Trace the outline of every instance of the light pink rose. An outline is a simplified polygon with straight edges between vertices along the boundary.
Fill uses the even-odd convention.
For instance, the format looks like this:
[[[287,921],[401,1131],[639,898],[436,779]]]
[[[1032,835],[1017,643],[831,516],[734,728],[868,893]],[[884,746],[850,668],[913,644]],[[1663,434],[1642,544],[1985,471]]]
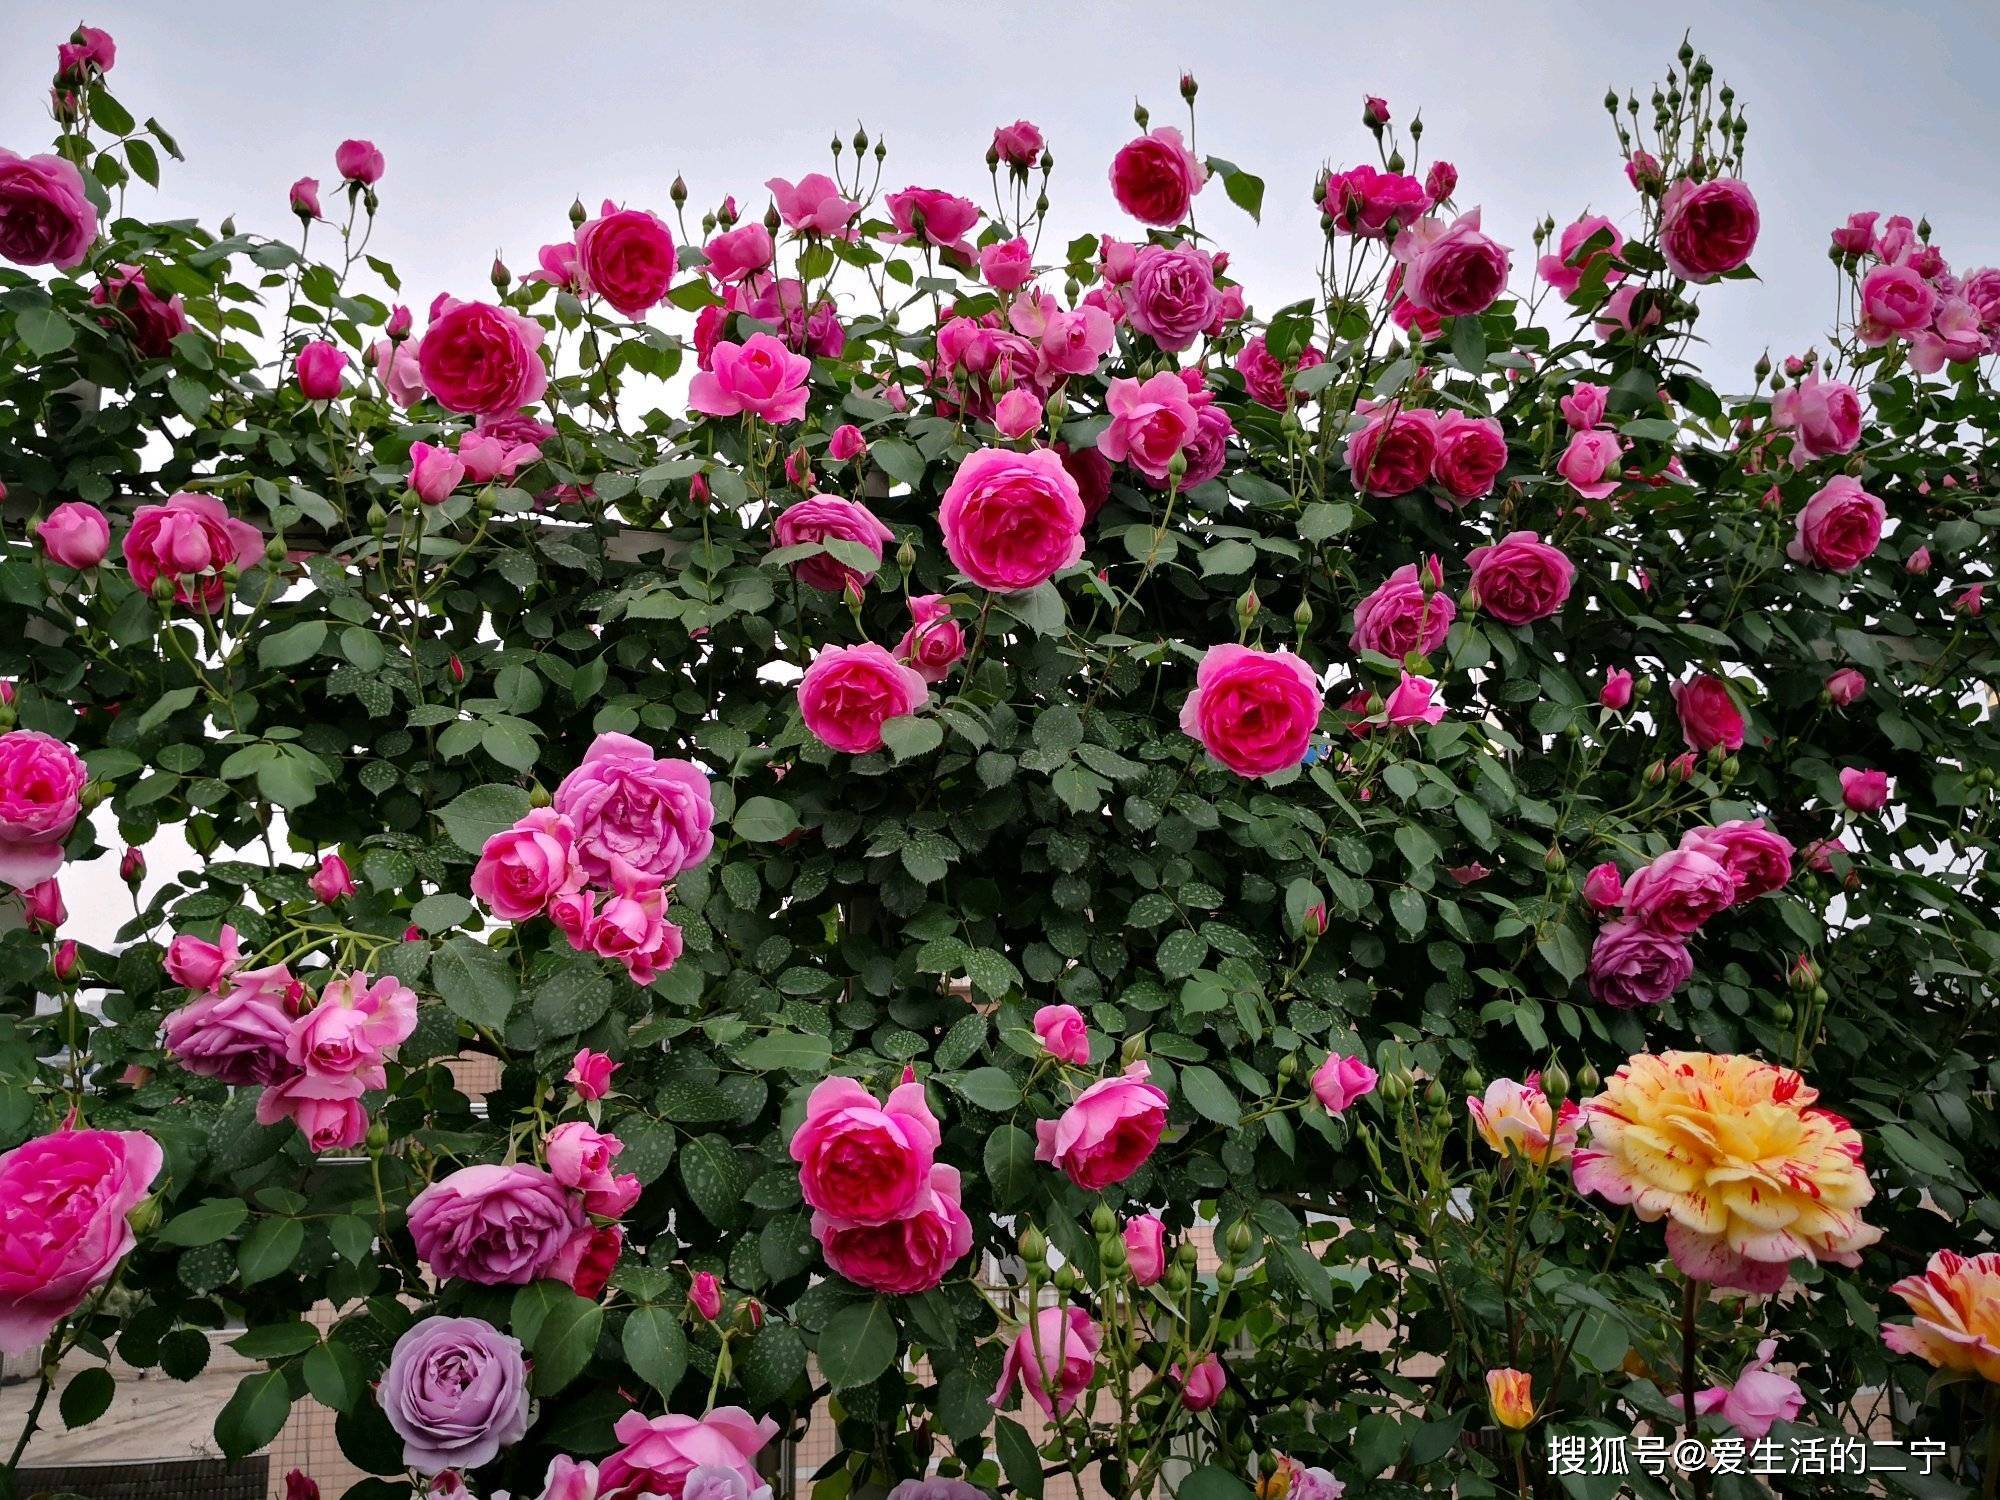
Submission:
[[[297,384],[302,395],[309,401],[331,401],[341,394],[343,374],[350,362],[346,353],[327,341],[315,340],[304,343],[295,356],[294,367]]]
[[[610,1090],[612,1077],[619,1066],[608,1055],[585,1048],[577,1053],[565,1078],[576,1090],[579,1096],[587,1101],[602,1099]]]
[[[629,882],[662,885],[708,858],[713,846],[713,804],[707,775],[691,761],[657,757],[645,743],[617,732],[599,733],[577,767],[561,781],[552,799],[552,808],[575,828],[577,857],[589,881],[610,887],[626,877]]]
[[[1417,564],[1406,564],[1396,569],[1376,590],[1357,604],[1349,646],[1355,652],[1370,651],[1399,660],[1413,652],[1428,655],[1442,646],[1457,615],[1456,604],[1442,588],[1442,568],[1434,553],[1426,561],[1421,579]]]
[[[1024,452],[996,449],[977,450],[962,460],[941,502],[939,516],[946,551],[955,567],[976,585],[999,592],[1016,592],[1036,587],[1082,558],[1084,511],[1079,491],[1059,455],[1046,447]]]
[[[512,827],[488,838],[470,878],[471,892],[498,918],[515,923],[540,915],[557,894],[579,888],[586,878],[576,851],[576,830],[568,818],[551,807],[533,808]]]
[[[1681,938],[1700,929],[1709,919],[1736,901],[1736,881],[1721,864],[1698,849],[1680,848],[1658,856],[1625,882],[1623,908],[1627,917],[1652,931]]]
[[[611,1164],[624,1147],[616,1136],[604,1133],[584,1121],[565,1121],[549,1131],[543,1142],[543,1152],[550,1175],[564,1187],[579,1192],[607,1187],[615,1180]]]
[[[1947,296],[1940,301],[1931,326],[1911,335],[1909,358],[1912,369],[1925,374],[1935,373],[1949,363],[1959,364],[1976,360],[1988,351],[1988,339],[1983,329],[1979,310],[1963,296]]]
[[[634,871],[621,871],[618,885],[600,900],[588,898],[586,921],[579,932],[563,928],[573,947],[622,964],[635,984],[650,984],[657,974],[674,966],[684,950],[684,937],[678,925],[666,918],[666,896],[661,886],[637,884]]]
[[[759,1450],[778,1434],[778,1424],[769,1417],[754,1419],[742,1407],[716,1407],[700,1418],[671,1413],[648,1419],[642,1412],[629,1411],[614,1424],[613,1434],[622,1447],[603,1461],[598,1470],[598,1495],[662,1496],[669,1500],[721,1500],[725,1497],[755,1496],[766,1486],[757,1468]],[[713,1479],[703,1485],[703,1470],[722,1470],[728,1477],[719,1488]]]
[[[1756,245],[1760,224],[1757,204],[1749,188],[1738,179],[1719,178],[1698,184],[1683,176],[1668,189],[1661,207],[1660,251],[1675,275],[1692,282],[1709,282],[1746,264]]]
[[[1690,830],[1683,836],[1680,848],[1703,853],[1724,867],[1734,883],[1734,902],[1748,901],[1782,888],[1791,878],[1794,849],[1789,840],[1767,827],[1762,819],[1729,821],[1717,826]]]
[[[1434,431],[1434,454],[1430,478],[1451,498],[1438,497],[1440,505],[1448,510],[1453,502],[1462,505],[1490,493],[1507,458],[1507,446],[1499,420],[1492,418],[1473,418],[1456,411],[1445,411],[1439,418]]]
[[[1594,332],[1601,341],[1609,342],[1621,332],[1630,333],[1641,332],[1659,326],[1663,317],[1658,298],[1638,286],[1627,284],[1616,288],[1600,307],[1593,321]],[[1634,307],[1639,307],[1642,294],[1646,297],[1642,310],[1635,316]]]
[[[898,643],[894,653],[897,660],[911,666],[926,683],[934,684],[945,679],[954,665],[965,655],[966,645],[963,627],[951,617],[951,609],[942,595],[916,595],[907,600],[913,623]]]
[[[1013,124],[996,127],[992,141],[992,150],[1002,163],[1025,172],[1037,163],[1045,148],[1045,138],[1038,126],[1026,120],[1017,120]]]
[[[1712,675],[1701,674],[1671,686],[1685,740],[1691,751],[1704,752],[1718,744],[1732,752],[1742,747],[1745,729],[1744,720],[1725,683]]]
[[[1875,347],[1919,332],[1931,322],[1937,299],[1935,289],[1908,265],[1883,264],[1872,268],[1862,280],[1860,291],[1860,320],[1857,331],[1862,343]]]
[[[1008,1348],[999,1382],[989,1402],[996,1408],[1004,1404],[1019,1386],[1050,1416],[1065,1416],[1074,1408],[1093,1380],[1101,1337],[1099,1327],[1082,1308],[1053,1306],[1039,1309],[1029,1324],[1024,1325]]]
[[[1611,220],[1602,216],[1584,216],[1562,229],[1556,252],[1542,256],[1536,267],[1540,278],[1566,299],[1576,293],[1590,267],[1598,261],[1623,254],[1624,237]],[[1615,285],[1624,277],[1622,272],[1612,267],[1603,278],[1603,286]],[[1584,251],[1585,244],[1602,237],[1596,248]]]
[[[408,410],[428,394],[423,381],[418,344],[405,340],[395,342],[385,337],[371,346],[370,357],[389,397],[400,409]]]
[[[1315,345],[1307,344],[1292,363],[1282,364],[1270,353],[1265,335],[1257,334],[1247,340],[1235,360],[1235,367],[1251,399],[1277,410],[1286,410],[1293,398],[1290,382],[1300,372],[1324,363],[1324,355]]]
[[[1171,477],[1172,460],[1193,442],[1199,430],[1199,414],[1184,383],[1174,372],[1161,372],[1144,380],[1125,378],[1112,380],[1105,399],[1111,422],[1098,438],[1097,450],[1113,462],[1128,461],[1149,479],[1163,483]]]
[[[1634,690],[1634,678],[1631,672],[1622,668],[1612,668],[1607,670],[1604,681],[1599,693],[1599,701],[1602,707],[1615,711],[1622,711],[1630,705]]]
[[[1572,430],[1585,431],[1596,427],[1603,421],[1610,388],[1587,382],[1579,382],[1560,400],[1560,408],[1567,424]]]
[[[960,1206],[961,1181],[958,1169],[939,1162],[929,1169],[928,1179],[905,1214],[884,1224],[851,1225],[816,1211],[811,1226],[829,1266],[848,1281],[877,1292],[908,1296],[930,1291],[941,1285],[948,1271],[970,1252],[973,1240],[972,1224]]]
[[[1623,443],[1617,434],[1604,428],[1574,431],[1557,466],[1558,472],[1578,494],[1588,499],[1603,499],[1614,493],[1619,486],[1623,464]]]
[[[1842,382],[1824,381],[1817,371],[1789,385],[1771,398],[1772,425],[1792,432],[1791,463],[1798,468],[1816,459],[1850,452],[1859,442],[1862,420],[1860,401],[1855,388]]]
[[[241,963],[240,947],[236,928],[226,923],[220,927],[217,941],[211,942],[189,934],[178,934],[170,942],[163,964],[166,974],[177,984],[198,992],[218,990],[225,979],[234,973]]]
[[[1398,234],[1392,251],[1405,272],[1402,290],[1414,306],[1441,316],[1471,316],[1485,311],[1505,289],[1510,261],[1508,250],[1480,231],[1481,211],[1476,207],[1446,226],[1441,219],[1421,219]]]
[[[1616,921],[1601,927],[1589,958],[1587,976],[1591,995],[1601,1002],[1622,1009],[1661,1004],[1692,976],[1694,964],[1684,939],[1650,930],[1635,921]]]
[[[1522,626],[1557,613],[1569,596],[1575,577],[1575,567],[1561,550],[1541,541],[1537,533],[1518,530],[1505,536],[1497,545],[1472,549],[1466,557],[1482,611],[1509,625]]]
[[[1712,1386],[1695,1395],[1695,1412],[1701,1416],[1719,1412],[1741,1438],[1755,1442],[1766,1438],[1776,1421],[1794,1422],[1804,1408],[1804,1397],[1796,1382],[1768,1368],[1777,1348],[1776,1339],[1764,1339],[1758,1344],[1755,1358],[1743,1368],[1731,1386]]]
[[[539,323],[507,308],[481,302],[463,302],[446,295],[433,306],[430,324],[418,347],[418,366],[423,388],[448,410],[468,414],[505,415],[538,401],[547,388],[548,372],[539,354],[545,332]]]
[[[1169,246],[1147,244],[1139,248],[1131,281],[1123,296],[1128,321],[1134,329],[1149,336],[1163,349],[1174,353],[1188,349],[1216,319],[1221,295],[1215,284],[1214,263],[1208,254],[1186,243]]]
[[[1838,670],[1828,676],[1825,683],[1825,690],[1833,703],[1839,707],[1850,706],[1864,695],[1868,685],[1866,677],[1855,668],[1847,667]]]
[[[1193,197],[1201,191],[1208,171],[1185,144],[1178,129],[1163,126],[1127,143],[1115,155],[1108,171],[1113,195],[1120,208],[1145,224],[1164,227],[1178,224],[1186,217]]]
[[[416,1025],[417,1001],[415,994],[391,975],[372,981],[366,973],[351,973],[326,982],[317,1004],[290,1024],[284,1053],[290,1065],[317,1079],[348,1079],[359,1085],[353,1092],[386,1087],[385,1061],[389,1050],[408,1038]]]
[[[189,1072],[239,1087],[276,1084],[294,1073],[284,1054],[292,1025],[291,1000],[302,989],[286,967],[279,965],[260,970],[235,973],[224,992],[207,992],[164,1018],[161,1047]]]
[[[31,1140],[0,1155],[0,1211],[6,1219],[5,1256],[0,1258],[0,1353],[22,1357],[38,1350],[58,1324],[111,1277],[136,1241],[127,1217],[145,1200],[165,1161],[161,1147],[149,1136],[139,1132],[67,1129]]]
[[[1436,724],[1442,720],[1446,706],[1438,695],[1439,685],[1435,681],[1404,671],[1397,686],[1386,696],[1383,710],[1385,722],[1392,727],[1408,727],[1419,723]]]
[[[466,464],[448,448],[419,441],[412,444],[410,455],[409,487],[425,505],[436,505],[446,501],[466,476]]]
[[[78,818],[88,774],[80,757],[64,742],[39,731],[18,729],[0,735],[0,880],[23,890],[53,876],[62,863],[65,843]]]
[[[1037,1009],[1032,1020],[1033,1029],[1048,1054],[1057,1059],[1080,1066],[1087,1066],[1090,1059],[1090,1048],[1083,1015],[1074,1006],[1065,1004],[1043,1006]]]
[[[808,1097],[806,1116],[789,1142],[789,1154],[800,1166],[801,1192],[807,1204],[839,1226],[883,1225],[911,1213],[928,1186],[941,1132],[920,1083],[900,1083],[881,1104],[856,1080],[835,1075],[819,1082]]]
[[[912,186],[899,193],[889,194],[883,201],[895,226],[895,232],[885,238],[898,243],[918,239],[968,260],[973,252],[965,236],[977,223],[981,211],[970,200],[939,190]]]
[[[822,173],[808,173],[795,183],[775,177],[766,182],[786,226],[797,233],[830,236],[843,235],[860,206],[843,195],[834,180]]]
[[[87,195],[80,171],[65,158],[48,154],[25,157],[0,148],[0,257],[22,266],[48,265],[61,271],[73,268],[83,262],[98,233],[98,214]]]
[[[1852,811],[1865,814],[1879,813],[1887,803],[1889,786],[1887,774],[1877,769],[1863,769],[1848,767],[1838,773],[1844,804]]]
[[[1135,1284],[1142,1287],[1154,1285],[1163,1278],[1166,1266],[1165,1229],[1161,1220],[1152,1214],[1126,1220],[1122,1233],[1126,1249],[1128,1265]]]
[[[258,1124],[269,1126],[288,1119],[300,1132],[312,1152],[345,1151],[363,1144],[368,1127],[368,1116],[361,1097],[364,1090],[353,1077],[331,1077],[300,1072],[290,1074],[267,1086],[259,1096],[254,1114]]]
[[[775,249],[770,231],[759,221],[747,221],[713,236],[702,249],[707,260],[706,273],[719,283],[729,284],[745,282],[771,266],[775,257]]]
[[[806,383],[811,371],[811,359],[789,350],[770,334],[754,333],[740,345],[727,339],[716,342],[708,368],[698,371],[689,385],[688,402],[691,409],[709,416],[733,416],[746,412],[777,425],[802,418],[809,397]]]
[[[1316,675],[1305,661],[1289,650],[1263,651],[1227,643],[1209,647],[1197,669],[1197,685],[1182,707],[1179,722],[1183,732],[1198,740],[1217,761],[1243,778],[1266,776],[1299,767],[1323,709],[1323,695]]]
[[[527,1162],[480,1164],[461,1169],[432,1183],[416,1196],[409,1209],[409,1228],[420,1258],[439,1280],[458,1279],[481,1285],[524,1285],[543,1276],[586,1222],[580,1202],[545,1171]]]
[[[1358,490],[1365,494],[1388,498],[1407,493],[1423,484],[1430,475],[1436,456],[1437,413],[1427,410],[1388,407],[1370,417],[1366,425],[1348,437],[1346,459]]]
[[[1209,1353],[1196,1363],[1192,1370],[1184,1374],[1178,1362],[1170,1368],[1172,1376],[1181,1382],[1181,1404],[1189,1411],[1198,1412],[1208,1410],[1219,1401],[1226,1385],[1226,1376],[1223,1364],[1215,1353]]]
[[[1094,1192],[1128,1179],[1150,1157],[1164,1129],[1168,1110],[1167,1095],[1149,1080],[1150,1066],[1142,1060],[1133,1062],[1123,1073],[1106,1078],[1086,1088],[1057,1120],[1037,1120],[1036,1160],[1057,1165],[1078,1187]]]
[[[894,541],[894,533],[863,504],[835,496],[815,494],[793,503],[777,517],[773,525],[774,539],[779,547],[835,541],[850,543],[867,551],[879,566],[885,545]],[[838,594],[864,586],[869,575],[827,552],[795,561],[791,566],[794,575],[811,587]]]
[[[1380,171],[1372,166],[1364,164],[1329,176],[1320,207],[1337,232],[1365,238],[1387,238],[1417,222],[1433,203],[1423,183],[1408,175]]]
[[[831,749],[850,754],[867,754],[883,748],[882,726],[888,719],[916,713],[929,697],[924,677],[875,643],[849,647],[823,647],[798,682],[797,695],[805,727]]]
[[[56,506],[34,526],[35,537],[50,560],[61,566],[78,570],[92,568],[101,563],[109,550],[110,526],[103,512],[87,502],[71,501]]]
[[[1623,904],[1624,896],[1621,872],[1615,862],[1607,861],[1594,866],[1585,877],[1581,889],[1585,902],[1599,913],[1608,913],[1618,910]]]
[[[345,860],[337,852],[324,857],[308,880],[308,886],[322,903],[330,906],[342,899],[355,893],[357,888]]]
[[[994,424],[1004,438],[1017,441],[1035,432],[1042,424],[1044,417],[1044,404],[1030,391],[1017,386],[1001,396],[995,407]]]
[[[1316,1099],[1330,1114],[1341,1114],[1363,1097],[1373,1092],[1378,1082],[1378,1073],[1361,1056],[1330,1052],[1312,1075],[1311,1087]]]
[[[979,253],[981,275],[987,284],[1002,292],[1015,292],[1034,278],[1032,253],[1026,239],[1017,237],[982,247]]]
[[[1856,479],[1844,474],[1835,476],[1809,499],[1796,519],[1795,537],[1787,544],[1787,554],[1793,561],[1813,564],[1836,573],[1848,573],[1876,551],[1887,515],[1883,501],[1864,491]]]
[[[580,225],[575,236],[578,270],[586,288],[597,294],[627,318],[639,319],[666,297],[679,266],[670,228],[653,213],[635,209],[619,209],[606,200],[599,215]]]

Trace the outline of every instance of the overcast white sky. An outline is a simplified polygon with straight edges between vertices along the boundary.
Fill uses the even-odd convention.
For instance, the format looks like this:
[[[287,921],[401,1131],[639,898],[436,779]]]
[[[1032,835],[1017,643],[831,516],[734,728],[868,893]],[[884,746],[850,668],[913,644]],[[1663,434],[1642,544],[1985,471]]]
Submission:
[[[1458,165],[1461,203],[1484,205],[1486,229],[1516,250],[1517,278],[1526,273],[1534,220],[1593,209],[1630,222],[1632,204],[1601,102],[1606,86],[1646,91],[1689,30],[1749,111],[1749,178],[1764,212],[1756,282],[1706,292],[1711,373],[1737,387],[1760,350],[1798,351],[1820,334],[1834,304],[1826,233],[1855,209],[1928,215],[1947,258],[1960,267],[1999,262],[2000,9],[1972,0],[1870,5],[1853,0],[1704,0],[1676,5],[1351,3],[1017,0],[1005,5],[737,1],[702,6],[610,0],[299,4],[252,0],[164,5],[118,0],[6,0],[0,64],[0,145],[27,154],[47,147],[45,100],[56,45],[79,19],[108,28],[120,43],[114,91],[138,116],[155,115],[179,138],[189,162],[170,164],[156,202],[139,186],[133,209],[290,235],[285,190],[302,173],[334,186],[333,146],[350,134],[372,138],[388,157],[374,250],[395,263],[418,313],[438,290],[477,296],[496,248],[519,273],[543,242],[566,235],[570,200],[610,197],[669,215],[668,184],[680,172],[700,206],[730,194],[761,214],[765,178],[825,169],[829,139],[862,123],[891,147],[884,187],[919,183],[986,199],[984,152],[994,125],[1025,116],[1043,126],[1055,156],[1055,229],[1135,231],[1111,203],[1104,168],[1132,127],[1135,94],[1162,124],[1178,116],[1177,76],[1190,68],[1200,80],[1201,148],[1264,176],[1270,188],[1261,229],[1210,189],[1201,222],[1226,245],[1257,312],[1308,292],[1318,230],[1309,189],[1318,166],[1372,159],[1358,113],[1364,92],[1385,95],[1400,123],[1422,108],[1425,152]],[[124,892],[100,871],[68,872],[76,935],[105,942]]]

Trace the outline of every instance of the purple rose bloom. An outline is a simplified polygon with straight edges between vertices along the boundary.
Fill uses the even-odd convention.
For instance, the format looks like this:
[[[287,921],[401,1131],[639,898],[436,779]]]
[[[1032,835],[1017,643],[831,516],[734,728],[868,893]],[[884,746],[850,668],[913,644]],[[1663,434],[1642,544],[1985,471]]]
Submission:
[[[1588,978],[1591,994],[1599,1001],[1622,1009],[1661,1004],[1693,975],[1693,961],[1683,938],[1651,931],[1631,919],[1609,923],[1600,930],[1589,959]]]
[[[1214,282],[1213,262],[1207,254],[1185,243],[1169,247],[1146,245],[1139,250],[1131,283],[1125,288],[1128,320],[1135,329],[1152,337],[1162,349],[1176,352],[1186,350],[1214,322],[1221,307],[1221,295]]]
[[[587,878],[599,885],[615,885],[623,872],[649,883],[663,884],[706,859],[712,850],[713,805],[707,775],[690,761],[658,758],[643,742],[617,732],[600,733],[579,765],[566,776],[553,795],[553,809],[568,818],[576,830],[578,855]]]
[[[502,1448],[522,1439],[529,1422],[529,1398],[521,1343],[480,1319],[433,1316],[414,1324],[396,1343],[376,1396],[390,1424],[403,1440],[405,1464],[430,1476],[446,1469],[473,1470],[493,1460]]]
[[[934,1476],[922,1479],[908,1479],[901,1482],[889,1492],[888,1500],[988,1500],[987,1492],[961,1479]]]
[[[545,1171],[526,1162],[508,1165],[484,1164],[462,1169],[426,1188],[410,1205],[409,1226],[420,1257],[440,1279],[456,1278],[484,1285],[523,1285],[545,1276],[570,1240],[587,1226],[580,1201]]]

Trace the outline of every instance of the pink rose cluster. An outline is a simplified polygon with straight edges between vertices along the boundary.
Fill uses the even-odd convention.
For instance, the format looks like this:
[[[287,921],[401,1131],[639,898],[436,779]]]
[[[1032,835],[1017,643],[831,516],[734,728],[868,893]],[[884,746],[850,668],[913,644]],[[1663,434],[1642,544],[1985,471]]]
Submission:
[[[908,1072],[883,1102],[852,1078],[828,1077],[808,1097],[806,1116],[790,1140],[789,1153],[799,1165],[802,1196],[814,1212],[810,1225],[830,1268],[854,1284],[884,1293],[914,1295],[940,1286],[947,1271],[972,1249],[972,1223],[961,1208],[961,1179],[957,1169],[934,1160],[942,1135],[921,1086]]]
[[[1911,366],[1922,373],[1935,373],[1948,363],[1962,364],[2000,350],[2000,269],[1978,268],[1958,276],[1907,216],[1895,215],[1883,221],[1877,212],[1857,213],[1832,234],[1833,245],[1858,277],[1859,338],[1872,348],[1903,340]]]
[[[1584,899],[1598,911],[1618,914],[1600,929],[1588,962],[1588,982],[1593,997],[1620,1009],[1661,1004],[1692,976],[1694,965],[1688,942],[1714,915],[1782,888],[1792,878],[1794,847],[1760,818],[1689,830],[1678,847],[1659,856],[1627,878],[1608,862],[1593,869],[1585,879]]]
[[[620,963],[636,983],[647,984],[679,959],[683,947],[680,928],[666,917],[668,887],[679,874],[703,862],[712,850],[714,809],[706,773],[691,761],[657,757],[645,743],[617,732],[599,734],[577,767],[559,785],[549,807],[535,809],[486,841],[471,878],[473,894],[502,920],[520,922],[547,914],[575,950]]]
[[[1387,498],[1408,494],[1428,482],[1435,484],[1437,504],[1445,510],[1458,509],[1490,493],[1508,457],[1503,431],[1497,419],[1390,404],[1368,411],[1366,423],[1349,437],[1345,454],[1355,485],[1364,494]]]

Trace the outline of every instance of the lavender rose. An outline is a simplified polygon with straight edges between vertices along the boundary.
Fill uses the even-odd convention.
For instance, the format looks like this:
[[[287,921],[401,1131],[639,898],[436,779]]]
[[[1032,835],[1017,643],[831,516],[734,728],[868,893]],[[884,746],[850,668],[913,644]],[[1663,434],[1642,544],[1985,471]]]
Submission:
[[[553,798],[554,811],[568,818],[576,830],[576,853],[585,874],[594,884],[614,885],[622,869],[647,883],[664,883],[706,859],[713,848],[713,807],[707,778],[700,768],[682,759],[658,759],[643,742],[616,732],[598,735],[580,764],[561,782]]]
[[[472,1470],[492,1461],[501,1449],[522,1439],[529,1422],[529,1400],[522,1344],[481,1319],[433,1316],[415,1323],[396,1343],[376,1396],[391,1426],[403,1440],[406,1465],[430,1476],[449,1469]]]
[[[1600,930],[1589,959],[1588,982],[1593,998],[1617,1008],[1626,1009],[1661,1004],[1693,975],[1693,959],[1683,938],[1650,930],[1636,921],[1623,920],[1607,924]]]
[[[456,1278],[484,1285],[524,1285],[545,1275],[571,1239],[586,1226],[581,1203],[546,1172],[525,1162],[508,1165],[484,1164],[465,1168],[427,1187],[410,1205],[409,1226],[420,1257],[440,1279]]]

